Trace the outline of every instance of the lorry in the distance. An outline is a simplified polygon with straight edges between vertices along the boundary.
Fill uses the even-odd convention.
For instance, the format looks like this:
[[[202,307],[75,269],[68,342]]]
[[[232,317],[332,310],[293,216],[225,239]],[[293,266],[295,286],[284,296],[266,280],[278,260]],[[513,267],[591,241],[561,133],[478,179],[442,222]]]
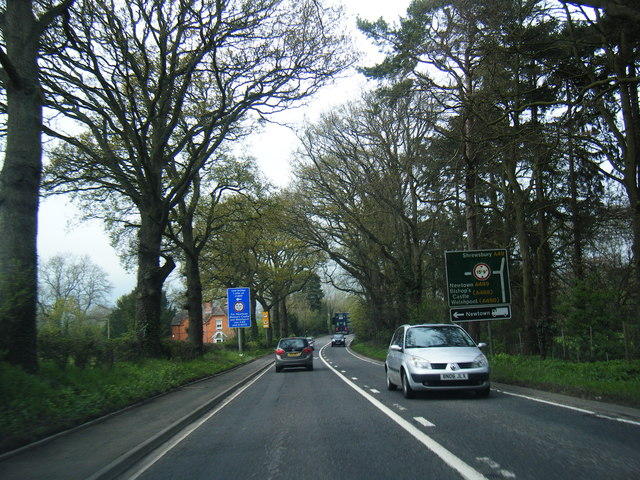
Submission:
[[[352,333],[352,329],[348,312],[343,312],[341,313],[337,313],[333,315],[332,322],[334,330],[333,334],[334,333],[340,333],[346,335]]]

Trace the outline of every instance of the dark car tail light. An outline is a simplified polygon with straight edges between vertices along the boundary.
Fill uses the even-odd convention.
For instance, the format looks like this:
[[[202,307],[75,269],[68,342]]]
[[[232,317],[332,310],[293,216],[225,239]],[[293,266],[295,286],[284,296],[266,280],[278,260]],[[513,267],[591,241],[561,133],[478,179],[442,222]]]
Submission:
[[[285,351],[283,349],[279,348],[274,352],[278,355],[281,355],[285,353]]]
[[[302,352],[306,354],[308,354],[312,352],[314,350],[310,347],[306,347]]]

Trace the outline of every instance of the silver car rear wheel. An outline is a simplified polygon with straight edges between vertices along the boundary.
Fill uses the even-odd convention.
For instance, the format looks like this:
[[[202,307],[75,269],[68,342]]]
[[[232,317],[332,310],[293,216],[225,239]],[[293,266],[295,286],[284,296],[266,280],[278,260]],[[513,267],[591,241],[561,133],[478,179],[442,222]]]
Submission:
[[[397,385],[390,380],[388,369],[385,369],[386,379],[387,390],[392,391],[398,390],[397,389]]]

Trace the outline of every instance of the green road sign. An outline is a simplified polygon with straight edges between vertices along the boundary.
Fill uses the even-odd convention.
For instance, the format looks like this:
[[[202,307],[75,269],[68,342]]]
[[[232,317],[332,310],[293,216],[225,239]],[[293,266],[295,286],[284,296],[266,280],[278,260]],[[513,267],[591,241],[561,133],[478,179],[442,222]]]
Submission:
[[[449,307],[483,307],[507,305],[511,303],[510,288],[508,269],[508,257],[506,249],[495,249],[491,250],[457,251],[446,251],[445,256],[447,279]]]

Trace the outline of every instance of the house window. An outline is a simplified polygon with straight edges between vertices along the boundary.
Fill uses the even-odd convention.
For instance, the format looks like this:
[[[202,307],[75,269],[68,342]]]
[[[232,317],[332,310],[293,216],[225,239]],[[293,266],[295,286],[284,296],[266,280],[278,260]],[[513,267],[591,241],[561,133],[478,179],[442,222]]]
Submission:
[[[223,323],[221,319],[217,319],[219,320],[216,320],[216,329],[218,330],[222,330],[223,328]]]

